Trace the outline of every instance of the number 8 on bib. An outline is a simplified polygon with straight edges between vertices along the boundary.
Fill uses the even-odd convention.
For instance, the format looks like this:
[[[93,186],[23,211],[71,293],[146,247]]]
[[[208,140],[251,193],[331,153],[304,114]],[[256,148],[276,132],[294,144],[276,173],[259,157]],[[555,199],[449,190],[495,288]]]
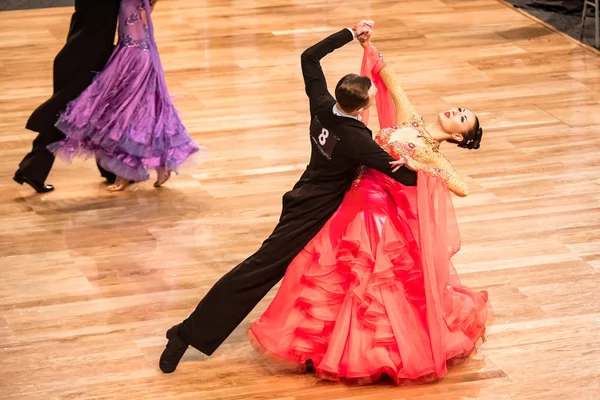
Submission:
[[[339,139],[336,135],[323,126],[319,119],[315,116],[311,122],[310,133],[311,138],[314,143],[321,153],[327,160],[331,160],[331,156],[336,145]]]

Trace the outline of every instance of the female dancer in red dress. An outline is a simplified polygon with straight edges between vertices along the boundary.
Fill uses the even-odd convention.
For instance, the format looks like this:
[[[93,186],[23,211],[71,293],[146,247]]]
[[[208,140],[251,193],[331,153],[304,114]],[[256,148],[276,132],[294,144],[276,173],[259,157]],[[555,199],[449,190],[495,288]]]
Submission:
[[[460,240],[450,192],[465,197],[469,188],[439,151],[440,142],[448,141],[469,149],[478,149],[482,134],[476,114],[464,109],[452,109],[439,115],[436,122],[426,126],[396,81],[394,73],[371,43],[366,42],[361,74],[371,77],[378,90],[377,106],[381,129],[374,139],[396,159],[402,159],[419,173],[417,187],[407,187],[374,170],[363,168],[338,210],[319,233],[292,262],[273,301],[259,320],[253,323],[248,333],[254,346],[265,356],[286,361],[296,367],[313,369],[317,377],[361,384],[374,382],[384,374],[390,376],[397,384],[438,379],[444,375],[451,360],[463,359],[471,353],[485,333],[485,327],[491,316],[486,292],[474,291],[462,285],[451,262],[451,257],[459,250]]]

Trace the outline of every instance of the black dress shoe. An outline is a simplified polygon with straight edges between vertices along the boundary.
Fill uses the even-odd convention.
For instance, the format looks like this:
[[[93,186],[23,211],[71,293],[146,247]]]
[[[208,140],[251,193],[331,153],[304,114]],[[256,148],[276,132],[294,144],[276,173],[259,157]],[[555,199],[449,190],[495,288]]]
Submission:
[[[32,187],[36,192],[41,193],[46,193],[54,190],[53,185],[42,183],[28,179],[28,178],[21,175],[20,171],[17,171],[13,178],[14,181],[20,184],[26,183]]]
[[[166,334],[168,341],[167,345],[160,358],[159,366],[162,372],[166,373],[170,373],[174,372],[189,345],[184,340],[180,338],[177,331],[180,325],[175,325],[168,330]]]

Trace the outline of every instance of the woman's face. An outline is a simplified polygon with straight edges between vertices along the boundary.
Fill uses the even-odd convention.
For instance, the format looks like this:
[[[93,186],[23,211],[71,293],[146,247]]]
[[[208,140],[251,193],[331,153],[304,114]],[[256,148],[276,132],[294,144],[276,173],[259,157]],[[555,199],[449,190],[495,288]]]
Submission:
[[[453,139],[459,141],[459,142],[463,140],[463,135],[473,129],[475,123],[476,117],[472,111],[461,108],[454,108],[438,114],[438,122],[445,133],[452,135]]]

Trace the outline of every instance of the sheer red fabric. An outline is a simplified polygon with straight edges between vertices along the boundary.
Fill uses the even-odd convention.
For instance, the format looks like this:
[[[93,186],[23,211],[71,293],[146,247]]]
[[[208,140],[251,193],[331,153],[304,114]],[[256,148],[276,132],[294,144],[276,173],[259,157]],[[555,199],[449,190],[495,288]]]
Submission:
[[[284,361],[292,367],[301,370],[310,362],[317,377],[356,384],[373,383],[385,373],[398,384],[435,380],[446,374],[449,361],[462,359],[472,352],[483,335],[490,316],[487,292],[474,291],[462,285],[450,260],[460,247],[460,239],[451,196],[444,182],[424,172],[419,172],[417,187],[406,187],[377,171],[366,169],[345,197],[340,207],[324,227],[292,262],[274,299],[260,319],[252,324],[248,333],[252,343],[259,352],[272,360]]]
[[[380,54],[372,47],[368,45],[364,47],[363,59],[361,66],[361,75],[369,77],[378,90],[376,96],[376,105],[379,123],[381,129],[397,126],[397,118],[395,106],[387,88],[379,75],[379,71],[385,66],[385,64]],[[368,125],[369,115],[369,109],[365,109],[361,114],[362,120],[365,125]]]

